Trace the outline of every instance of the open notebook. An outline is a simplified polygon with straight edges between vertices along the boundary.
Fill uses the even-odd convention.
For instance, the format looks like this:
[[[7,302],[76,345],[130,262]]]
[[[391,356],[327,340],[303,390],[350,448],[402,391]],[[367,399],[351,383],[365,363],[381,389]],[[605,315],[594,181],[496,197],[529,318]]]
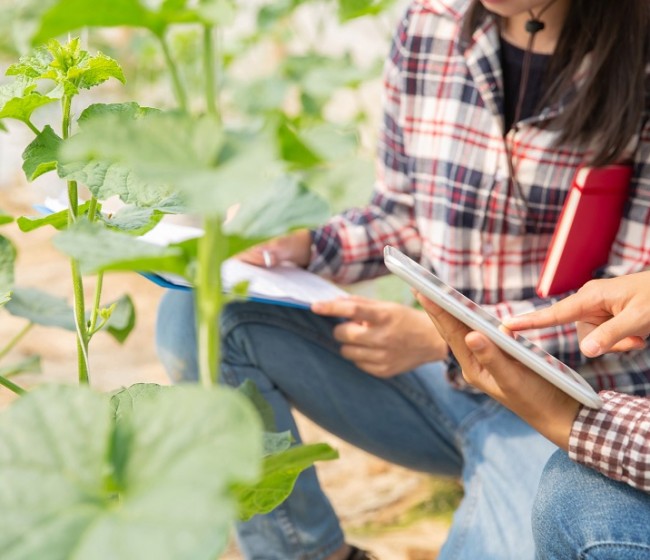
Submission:
[[[245,281],[249,281],[247,298],[254,301],[309,309],[313,302],[328,300],[347,295],[345,291],[316,275],[303,269],[287,264],[267,269],[248,264],[231,258],[222,264],[222,280],[225,293],[229,293],[235,285]],[[156,244],[164,245],[174,242],[178,242],[200,236],[202,231],[197,228],[166,223],[162,222],[140,239]],[[168,288],[189,290],[193,288],[185,278],[165,273],[146,272],[142,274],[157,284]]]

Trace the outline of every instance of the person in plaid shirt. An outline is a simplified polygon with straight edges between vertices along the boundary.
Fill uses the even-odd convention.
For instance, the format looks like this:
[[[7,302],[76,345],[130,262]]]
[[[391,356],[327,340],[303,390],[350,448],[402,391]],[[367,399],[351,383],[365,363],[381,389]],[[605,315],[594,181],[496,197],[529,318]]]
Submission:
[[[650,399],[623,394],[609,390],[599,392],[604,404],[599,410],[585,407],[501,351],[485,336],[468,328],[425,297],[419,294],[419,300],[458,358],[466,380],[511,409],[561,448],[552,456],[543,473],[534,509],[533,526],[539,557],[551,560],[571,558],[610,558],[618,560],[650,558],[650,534],[646,528],[650,512]],[[548,327],[577,320],[581,338],[581,349],[587,357],[594,358],[608,351],[628,352],[643,349],[650,330],[650,270],[618,278],[591,281],[575,294],[548,308],[522,316],[505,319],[504,324],[513,330]]]
[[[385,68],[384,117],[379,137],[377,179],[372,199],[366,207],[347,210],[313,231],[301,230],[251,249],[240,258],[265,267],[286,260],[344,284],[387,274],[382,257],[384,245],[392,244],[501,318],[538,309],[561,298],[536,298],[535,287],[566,193],[578,166],[629,160],[634,170],[625,212],[608,263],[598,274],[613,277],[643,269],[650,261],[650,126],[645,98],[649,2],[641,0],[413,0],[398,25]],[[557,447],[493,398],[469,389],[443,337],[433,329],[425,311],[393,303],[350,297],[313,305],[311,312],[250,302],[229,304],[222,315],[222,380],[233,386],[252,378],[274,409],[277,427],[300,437],[290,409],[295,408],[329,431],[380,457],[416,470],[462,478],[465,492],[439,559],[526,559],[535,556],[530,514],[541,472]],[[238,525],[238,539],[245,557],[259,559],[360,560],[368,556],[347,544],[334,510],[311,468],[299,477],[292,495],[272,512]],[[581,353],[575,326],[563,325],[532,330],[529,338],[579,371],[598,388],[645,395],[650,387],[650,351],[639,351],[589,360]],[[192,295],[176,292],[165,295],[160,308],[157,333],[160,356],[174,380],[197,378]]]

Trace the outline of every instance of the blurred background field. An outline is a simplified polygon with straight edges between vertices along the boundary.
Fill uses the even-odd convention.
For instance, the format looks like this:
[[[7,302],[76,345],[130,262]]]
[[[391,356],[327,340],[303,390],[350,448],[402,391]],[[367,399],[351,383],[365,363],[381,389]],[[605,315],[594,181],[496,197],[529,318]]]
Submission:
[[[227,54],[219,76],[222,83],[221,109],[226,119],[252,121],[273,116],[287,120],[321,161],[301,170],[305,183],[328,200],[333,212],[365,202],[372,188],[374,136],[380,116],[380,72],[393,29],[405,2],[357,2],[363,10],[378,13],[355,18],[355,11],[341,11],[355,3],[282,1],[249,1],[240,3],[235,21],[217,40]],[[375,551],[382,560],[429,560],[436,557],[461,492],[457,482],[439,480],[390,465],[345,444],[300,417],[300,427],[306,441],[326,441],[339,450],[341,459],[318,465],[320,477],[339,514],[351,541]],[[139,382],[169,383],[155,355],[154,334],[156,307],[163,290],[137,274],[112,274],[103,281],[106,301],[130,293],[136,308],[136,328],[123,345],[108,336],[97,336],[90,353],[94,386],[107,391]],[[159,43],[145,31],[121,28],[81,30],[83,48],[102,51],[118,60],[125,71],[126,85],[108,81],[72,109],[77,114],[96,100],[116,102],[137,99],[142,106],[173,107],[173,97]],[[28,184],[21,169],[21,153],[30,139],[30,131],[19,122],[4,121],[10,132],[0,135],[0,209],[14,216],[35,214],[34,205],[63,193],[62,182],[50,173]],[[18,247],[16,285],[39,287],[70,299],[69,262],[50,245],[52,233],[45,228],[24,235],[11,223],[2,230]],[[15,379],[28,387],[50,379],[73,383],[76,376],[75,336],[69,331],[35,326],[4,360],[20,360],[37,354],[42,357],[41,374],[24,373]],[[36,20],[55,0],[0,0],[0,64],[3,70],[27,50]],[[193,104],[192,92],[200,87],[201,71],[198,54],[201,38],[196,30],[179,26],[169,36],[169,47],[180,66]],[[401,283],[385,279],[354,288],[367,295],[407,302],[410,294]],[[25,321],[2,310],[1,335],[7,342],[21,329]],[[34,124],[41,128],[58,108],[48,106],[34,114]],[[6,405],[13,396],[0,387],[0,405]],[[234,543],[225,558],[239,559]],[[92,278],[85,287],[90,297],[93,287]]]

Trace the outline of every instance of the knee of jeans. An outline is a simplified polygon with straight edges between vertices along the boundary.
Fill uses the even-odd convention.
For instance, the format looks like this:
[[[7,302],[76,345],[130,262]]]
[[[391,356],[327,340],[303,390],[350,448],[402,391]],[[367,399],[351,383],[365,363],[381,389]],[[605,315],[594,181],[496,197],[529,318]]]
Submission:
[[[541,477],[532,512],[532,524],[536,547],[542,558],[552,558],[561,557],[550,554],[551,551],[574,541],[577,535],[571,536],[572,528],[585,527],[588,523],[590,509],[584,501],[589,501],[588,495],[589,491],[585,484],[584,467],[570,460],[566,452],[559,450],[554,453],[547,463]]]
[[[196,349],[196,335],[194,305],[194,299],[192,293],[178,290],[170,290],[164,294],[159,305],[156,323],[156,348],[158,356],[172,382],[198,381],[198,367]]]

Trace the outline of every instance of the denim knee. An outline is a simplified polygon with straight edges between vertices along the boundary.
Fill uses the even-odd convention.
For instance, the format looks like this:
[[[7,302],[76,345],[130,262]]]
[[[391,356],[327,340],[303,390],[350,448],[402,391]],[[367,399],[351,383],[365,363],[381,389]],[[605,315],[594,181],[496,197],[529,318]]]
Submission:
[[[186,382],[196,382],[198,378],[198,370],[195,306],[193,292],[180,290],[168,290],[163,296],[159,305],[156,323],[156,348],[158,356],[170,379],[173,383]]]
[[[650,515],[650,496],[625,484],[609,479],[600,473],[570,460],[564,451],[558,451],[549,460],[542,475],[532,514],[532,520],[537,559],[562,560],[569,558],[578,558],[582,560],[646,560],[650,559],[650,533],[647,529],[646,521]]]

